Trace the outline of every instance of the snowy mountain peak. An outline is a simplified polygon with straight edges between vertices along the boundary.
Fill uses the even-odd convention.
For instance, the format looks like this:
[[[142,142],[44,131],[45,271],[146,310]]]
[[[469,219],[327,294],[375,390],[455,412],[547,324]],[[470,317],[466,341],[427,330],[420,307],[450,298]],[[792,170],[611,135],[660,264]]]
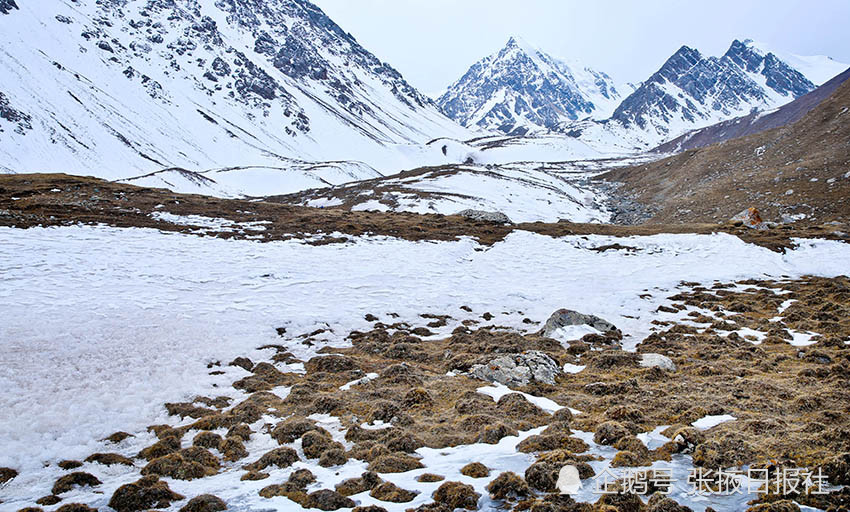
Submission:
[[[555,58],[529,44],[519,37],[511,37],[503,48],[472,66],[466,74],[440,97],[438,103],[446,114],[465,126],[516,134],[552,129],[562,123],[589,118],[601,119],[610,116],[620,99],[620,94],[610,76],[577,63]]]

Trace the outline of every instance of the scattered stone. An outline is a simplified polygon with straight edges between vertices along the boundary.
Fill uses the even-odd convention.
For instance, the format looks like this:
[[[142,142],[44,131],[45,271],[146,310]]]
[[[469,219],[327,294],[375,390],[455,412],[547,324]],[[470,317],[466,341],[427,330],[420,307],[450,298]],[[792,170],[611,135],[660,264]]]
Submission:
[[[81,472],[76,472],[60,477],[54,484],[52,488],[52,495],[58,495],[70,491],[76,486],[86,486],[93,487],[101,484],[102,482],[97,478],[89,473]]]
[[[758,209],[754,207],[751,207],[730,218],[730,222],[737,226],[744,226],[755,229],[768,229],[768,225],[763,220]]]
[[[512,224],[512,222],[506,214],[497,211],[493,212],[473,209],[466,209],[457,213],[457,215],[473,220],[478,221],[502,224]]]
[[[488,468],[484,465],[479,462],[474,462],[468,464],[461,468],[460,473],[466,476],[474,478],[483,478],[489,476],[490,472]]]
[[[387,510],[381,507],[374,505],[369,505],[371,506],[360,507],[356,507],[351,511],[354,512],[387,512]]]
[[[676,371],[676,366],[670,358],[660,354],[652,353],[641,354],[640,366],[646,368],[660,368],[663,370]]]
[[[108,505],[117,512],[134,512],[146,510],[153,508],[166,508],[170,506],[172,501],[178,501],[184,499],[184,497],[170,490],[167,484],[154,475],[149,475],[133,483],[123,485],[117,489],[110,500]]]
[[[512,472],[503,472],[495,479],[488,484],[486,489],[490,494],[491,498],[495,500],[505,500],[510,498],[525,497],[531,493],[528,485],[522,477]]]
[[[216,496],[209,494],[204,494],[191,499],[186,505],[181,508],[179,512],[219,512],[227,509],[225,502]]]
[[[445,482],[431,495],[435,502],[446,506],[451,510],[462,508],[469,510],[476,510],[478,501],[480,496],[471,485],[464,484],[460,482]]]
[[[83,466],[83,462],[75,460],[63,460],[57,464],[61,469],[68,470],[75,469]],[[2,480],[1,476],[0,480]]]
[[[490,382],[497,382],[512,387],[523,387],[528,385],[533,381],[551,385],[555,385],[555,378],[562,373],[559,364],[543,352],[537,351],[529,351],[522,354],[510,354],[497,357],[486,364],[474,365],[471,370],[472,375],[480,379]]]
[[[580,313],[572,310],[564,309],[559,309],[552,314],[546,322],[541,332],[543,336],[549,337],[557,330],[565,326],[580,325],[587,325],[602,332],[617,331],[618,329],[611,323],[597,316]]]

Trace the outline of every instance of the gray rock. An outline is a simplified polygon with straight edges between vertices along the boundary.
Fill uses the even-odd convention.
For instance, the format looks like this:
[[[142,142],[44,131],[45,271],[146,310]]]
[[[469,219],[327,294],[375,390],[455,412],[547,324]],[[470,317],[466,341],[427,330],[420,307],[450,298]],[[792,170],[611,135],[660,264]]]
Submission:
[[[597,316],[580,313],[572,310],[564,309],[560,309],[553,313],[546,322],[541,333],[544,336],[550,336],[558,329],[566,326],[577,325],[587,325],[602,332],[616,331],[617,329],[613,324]]]
[[[467,209],[456,214],[473,220],[497,223],[513,223],[504,213],[498,212],[491,212],[479,210]]]
[[[640,366],[646,368],[658,367],[664,370],[675,371],[676,367],[675,363],[668,357],[655,353],[646,353],[641,355]]]
[[[508,354],[495,358],[488,363],[473,366],[471,370],[472,375],[480,379],[492,382],[497,382],[509,386],[527,386],[531,381],[535,381],[552,385],[555,381],[556,376],[562,373],[561,369],[557,362],[543,352],[537,351],[529,351],[522,354]]]

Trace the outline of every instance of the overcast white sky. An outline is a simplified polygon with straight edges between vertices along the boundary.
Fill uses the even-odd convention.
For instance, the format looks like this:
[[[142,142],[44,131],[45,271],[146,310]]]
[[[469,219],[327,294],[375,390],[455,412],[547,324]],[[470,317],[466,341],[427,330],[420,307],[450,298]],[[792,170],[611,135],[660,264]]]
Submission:
[[[762,41],[779,50],[802,55],[828,55],[839,61],[850,63],[850,0],[713,0],[709,1],[631,0],[313,0],[341,27],[355,36],[362,45],[398,69],[410,83],[423,92],[434,95],[462,76],[473,63],[501,48],[513,34],[555,56],[576,60],[607,73],[619,81],[638,82],[644,80],[683,44],[697,48],[705,55],[721,55],[735,38]]]

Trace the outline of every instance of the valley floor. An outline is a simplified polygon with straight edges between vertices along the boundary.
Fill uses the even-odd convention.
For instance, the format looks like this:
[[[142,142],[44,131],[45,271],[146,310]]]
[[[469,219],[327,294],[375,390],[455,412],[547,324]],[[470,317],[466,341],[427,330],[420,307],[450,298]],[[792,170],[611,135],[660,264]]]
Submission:
[[[305,508],[333,509],[375,505],[387,510],[446,510],[465,505],[483,510],[601,510],[604,502],[623,510],[674,510],[657,495],[646,506],[627,497],[594,495],[592,475],[651,467],[672,469],[678,481],[670,497],[694,510],[744,510],[753,495],[693,496],[684,482],[695,463],[711,469],[754,466],[822,468],[835,484],[847,484],[850,441],[846,399],[850,296],[850,251],[843,225],[799,226],[763,231],[716,225],[625,227],[565,223],[498,225],[449,216],[321,210],[260,202],[219,200],[60,175],[0,176],[0,363],[0,411],[0,510],[17,510],[29,506],[80,503],[102,510],[180,509],[195,495],[215,494],[233,511]],[[535,381],[512,389],[475,378],[475,365],[531,349],[540,351],[558,363],[554,385]],[[546,319],[560,307],[596,315],[616,325],[619,334],[605,334],[583,325],[559,330],[554,338],[538,335]],[[598,502],[594,509],[553,493],[558,470],[567,463],[578,466],[585,481],[577,502]],[[789,496],[806,510],[846,505],[846,490],[827,496]],[[641,366],[644,352],[669,356],[675,370]],[[156,489],[157,501],[140,503],[141,488]],[[508,471],[524,477],[524,482],[497,476]]]

